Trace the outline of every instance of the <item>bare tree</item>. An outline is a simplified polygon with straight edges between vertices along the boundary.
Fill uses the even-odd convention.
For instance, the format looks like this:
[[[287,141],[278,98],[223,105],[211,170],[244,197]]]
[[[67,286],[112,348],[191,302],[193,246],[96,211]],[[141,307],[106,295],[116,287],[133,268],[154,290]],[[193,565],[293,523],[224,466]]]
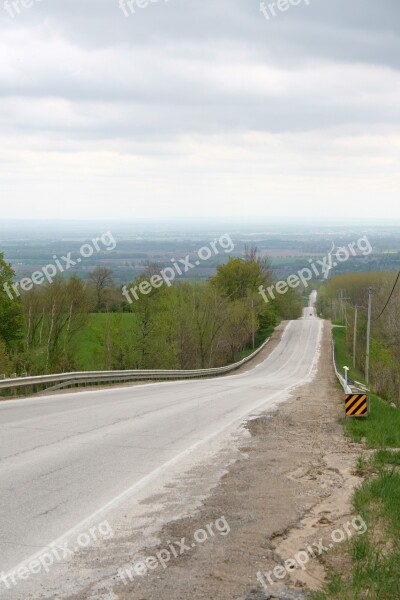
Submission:
[[[245,245],[244,250],[244,256],[246,262],[254,262],[259,265],[265,279],[270,283],[273,279],[273,274],[274,272],[271,258],[266,255],[262,256],[257,247],[252,245],[251,246]]]
[[[98,267],[90,274],[89,279],[90,284],[93,288],[95,293],[96,303],[96,311],[99,312],[103,310],[107,307],[107,296],[108,292],[112,289],[114,285],[113,274],[112,270],[105,267]]]

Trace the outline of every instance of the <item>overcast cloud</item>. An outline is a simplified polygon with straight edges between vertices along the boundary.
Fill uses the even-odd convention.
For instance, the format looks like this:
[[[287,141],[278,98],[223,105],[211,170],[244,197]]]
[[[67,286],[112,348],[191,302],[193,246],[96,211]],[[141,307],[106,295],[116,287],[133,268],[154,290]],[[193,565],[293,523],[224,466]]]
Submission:
[[[32,6],[17,13],[9,0],[13,18],[0,1],[0,192],[2,217],[39,218],[133,218],[137,216],[209,215],[326,216],[339,214],[373,216],[400,218],[400,125],[400,0],[310,0],[309,6],[303,1],[267,21],[257,0],[158,0],[126,17],[116,0],[33,0]]]

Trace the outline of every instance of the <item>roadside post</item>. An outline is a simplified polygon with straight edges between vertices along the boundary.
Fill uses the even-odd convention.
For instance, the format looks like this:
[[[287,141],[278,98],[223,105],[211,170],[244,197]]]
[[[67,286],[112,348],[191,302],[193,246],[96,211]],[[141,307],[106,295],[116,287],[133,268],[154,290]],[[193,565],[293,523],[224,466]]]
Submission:
[[[345,376],[345,385],[347,390],[348,384],[348,373],[350,369],[348,368],[350,367],[344,366]]]

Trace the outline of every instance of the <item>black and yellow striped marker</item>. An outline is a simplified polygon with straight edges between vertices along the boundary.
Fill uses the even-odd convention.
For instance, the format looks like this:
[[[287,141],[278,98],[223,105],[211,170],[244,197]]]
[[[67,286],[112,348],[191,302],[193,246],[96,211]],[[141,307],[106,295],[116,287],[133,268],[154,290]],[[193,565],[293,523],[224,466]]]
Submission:
[[[368,416],[368,398],[366,394],[347,394],[345,398],[345,403],[346,417],[353,416]]]

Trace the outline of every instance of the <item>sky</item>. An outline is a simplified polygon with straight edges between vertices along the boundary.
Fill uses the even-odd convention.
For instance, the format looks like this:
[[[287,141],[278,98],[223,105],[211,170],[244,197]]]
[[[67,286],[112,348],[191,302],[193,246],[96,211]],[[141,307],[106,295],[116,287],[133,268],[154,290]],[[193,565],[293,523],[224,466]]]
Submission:
[[[267,0],[261,9],[259,0],[129,0],[84,0],[0,0],[0,219],[116,219],[193,217],[334,218],[387,218],[400,222],[400,0],[280,0],[281,11]]]

